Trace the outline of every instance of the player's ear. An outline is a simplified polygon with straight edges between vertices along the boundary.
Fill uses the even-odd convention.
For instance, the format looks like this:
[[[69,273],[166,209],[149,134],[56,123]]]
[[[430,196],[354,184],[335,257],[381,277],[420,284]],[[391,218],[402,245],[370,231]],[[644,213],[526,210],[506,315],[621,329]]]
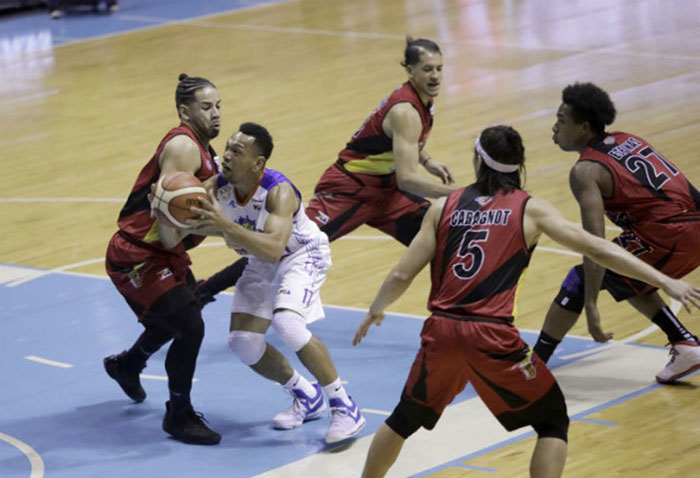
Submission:
[[[189,110],[188,105],[184,104],[181,104],[178,108],[178,113],[180,118],[184,120],[189,120]]]
[[[265,167],[266,163],[266,158],[262,155],[258,155],[255,159],[255,161],[254,168],[256,172],[262,172]]]

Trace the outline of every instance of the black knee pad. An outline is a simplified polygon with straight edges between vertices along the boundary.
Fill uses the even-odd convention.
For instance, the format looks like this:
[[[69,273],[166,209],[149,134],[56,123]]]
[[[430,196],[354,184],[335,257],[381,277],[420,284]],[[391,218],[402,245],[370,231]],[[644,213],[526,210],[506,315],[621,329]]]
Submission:
[[[415,418],[414,414],[410,413],[410,408],[402,399],[396,407],[385,423],[395,432],[403,438],[406,439],[418,430],[422,426]]]
[[[553,302],[565,309],[579,314],[582,312],[584,303],[584,282],[583,265],[578,265],[571,269],[562,283],[560,290]]]

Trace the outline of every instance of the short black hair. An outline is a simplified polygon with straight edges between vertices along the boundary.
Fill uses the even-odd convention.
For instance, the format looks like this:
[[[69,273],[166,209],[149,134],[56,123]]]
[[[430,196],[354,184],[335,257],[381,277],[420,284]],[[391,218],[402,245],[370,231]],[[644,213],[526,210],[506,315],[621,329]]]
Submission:
[[[242,133],[246,135],[251,136],[255,139],[254,143],[259,149],[261,155],[267,160],[270,156],[274,147],[274,145],[272,137],[266,128],[256,123],[250,122],[245,122],[240,125],[239,130]]]
[[[515,189],[522,189],[521,180],[521,173],[525,173],[525,150],[521,136],[514,128],[504,125],[498,125],[484,129],[480,136],[480,143],[485,152],[492,158],[501,163],[513,165],[519,165],[519,169],[510,173],[502,173],[489,168],[482,160],[476,175],[476,187],[484,194],[491,196],[500,191],[507,194]]]
[[[605,130],[606,126],[612,124],[616,116],[616,109],[607,92],[591,82],[570,84],[562,92],[562,102],[571,107],[571,114],[573,118],[577,123],[588,122],[595,133],[602,134]]]
[[[406,40],[406,44],[404,52],[404,59],[401,64],[404,67],[411,66],[417,64],[420,60],[421,49],[429,52],[442,54],[438,45],[434,42],[428,39],[418,38],[417,40],[407,35]]]
[[[179,111],[179,106],[182,104],[189,104],[195,101],[195,92],[208,86],[214,88],[216,88],[214,84],[207,79],[199,77],[191,77],[184,73],[180,73],[179,79],[175,94],[176,107]]]

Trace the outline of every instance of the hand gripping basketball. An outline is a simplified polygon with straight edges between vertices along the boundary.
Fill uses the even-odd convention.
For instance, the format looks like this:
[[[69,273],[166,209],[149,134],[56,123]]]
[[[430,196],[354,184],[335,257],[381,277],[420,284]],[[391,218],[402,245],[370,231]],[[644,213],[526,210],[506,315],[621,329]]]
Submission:
[[[201,181],[192,174],[184,172],[170,172],[162,175],[158,181],[151,202],[151,209],[156,212],[158,219],[171,226],[182,228],[187,228],[186,220],[199,216],[189,209],[193,206],[200,206],[199,200],[207,197],[207,193]]]

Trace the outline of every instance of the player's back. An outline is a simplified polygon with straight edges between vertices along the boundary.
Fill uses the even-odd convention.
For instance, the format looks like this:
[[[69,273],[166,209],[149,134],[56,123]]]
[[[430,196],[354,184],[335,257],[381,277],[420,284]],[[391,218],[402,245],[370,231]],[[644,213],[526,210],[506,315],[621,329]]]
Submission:
[[[700,221],[700,195],[679,169],[642,138],[623,132],[612,132],[599,141],[588,146],[581,154],[579,161],[594,161],[603,165],[610,173],[614,182],[613,197],[604,199],[605,211],[609,218],[621,228],[633,230],[642,237],[661,233],[664,223],[683,222],[690,220]]]
[[[491,317],[513,320],[516,290],[523,272],[529,263],[531,252],[528,248],[523,233],[523,214],[529,195],[518,189],[506,194],[500,192],[493,196],[484,195],[472,184],[448,196],[436,234],[436,253],[431,265],[432,285],[428,307],[434,313],[465,317]]]

